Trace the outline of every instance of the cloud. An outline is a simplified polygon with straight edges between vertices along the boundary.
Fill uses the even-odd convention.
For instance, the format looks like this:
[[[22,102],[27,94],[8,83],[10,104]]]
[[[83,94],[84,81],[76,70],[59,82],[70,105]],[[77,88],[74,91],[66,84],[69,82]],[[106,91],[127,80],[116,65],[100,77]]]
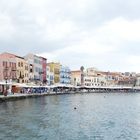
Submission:
[[[20,55],[24,55],[30,52],[45,56],[50,61],[54,60],[59,61],[66,65],[68,65],[72,68],[78,68],[82,65],[89,66],[95,66],[105,70],[128,70],[130,61],[126,60],[134,60],[135,62],[133,66],[137,71],[139,68],[139,63],[131,56],[139,56],[140,48],[139,50],[140,40],[140,23],[139,8],[140,2],[137,0],[112,1],[108,0],[105,1],[101,0],[74,0],[68,1],[62,0],[56,1],[58,0],[20,0],[22,1],[14,0],[13,1],[7,0],[2,0],[0,3],[0,40],[1,52],[5,51],[9,51]],[[135,69],[130,68],[131,71]]]
[[[77,28],[75,24],[74,26],[74,23],[70,21],[64,20],[66,21],[63,21],[59,20],[58,22],[57,20],[55,24],[50,24],[46,27],[45,31],[46,30],[44,37],[44,39],[53,40],[51,41],[55,40],[55,41],[64,39],[66,38],[71,34],[76,31]]]
[[[139,41],[139,26],[138,26],[140,21],[139,20],[131,21],[120,17],[115,19],[114,19],[104,23],[103,25],[95,29],[97,30],[92,30],[89,32],[83,34],[82,38],[79,42],[75,44],[67,45],[65,48],[57,50],[53,53],[55,57],[54,60],[59,59],[57,60],[61,60],[62,63],[69,65],[74,67],[72,68],[80,67],[80,65],[93,66],[97,66],[105,70],[113,70],[113,69],[117,71],[122,70],[123,72],[127,68],[132,71],[134,71],[134,69],[129,67],[130,63],[129,65],[128,59],[132,60],[131,59],[131,55],[134,53],[130,51],[132,50],[127,49],[127,46],[129,42],[134,42]],[[137,49],[139,48],[133,46],[133,50]],[[138,64],[136,60],[134,65]],[[44,54],[44,56],[46,56],[47,57],[48,56]],[[50,57],[53,58],[53,56]],[[63,59],[66,58],[68,59]],[[132,61],[133,63],[133,58]]]
[[[2,39],[6,39],[7,37],[8,40],[12,38],[10,37],[13,36],[15,32],[15,28],[13,24],[12,25],[12,20],[11,19],[8,15],[2,14],[0,14],[0,38]]]
[[[134,20],[128,20],[124,18],[120,17],[118,18],[117,18],[111,21],[106,22],[104,25],[104,26],[101,27],[99,31],[101,34],[101,32],[105,33],[103,34],[106,38],[107,35],[107,37],[111,37],[111,38],[113,37],[119,40],[128,41],[139,41],[140,39],[140,26],[139,28],[140,23],[140,19]]]

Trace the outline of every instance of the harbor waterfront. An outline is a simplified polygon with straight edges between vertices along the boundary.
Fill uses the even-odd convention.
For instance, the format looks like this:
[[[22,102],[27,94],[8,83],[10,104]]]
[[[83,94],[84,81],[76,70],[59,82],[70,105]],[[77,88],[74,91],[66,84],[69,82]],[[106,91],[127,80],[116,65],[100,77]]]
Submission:
[[[82,94],[64,94],[60,96],[55,95],[51,96],[43,96],[39,98],[27,98],[23,100],[4,102],[0,104],[0,125],[1,123],[0,132],[0,139],[11,140],[11,139],[30,140],[93,140],[139,140],[140,136],[140,109],[140,93],[131,93],[127,94],[123,93],[112,93],[108,94],[104,93],[100,94],[99,93],[89,94]]]
[[[5,95],[0,95],[0,102],[15,100],[23,99],[28,98],[34,98],[42,96],[56,95],[69,94],[86,93],[99,93],[97,94],[104,93],[136,93],[140,92],[140,88],[138,87],[91,87],[81,86],[77,87],[71,86],[58,85],[56,86],[51,86],[53,87],[47,86],[33,86],[35,87],[30,86],[26,86],[20,87],[20,93],[13,93],[11,92]]]
[[[0,0],[0,140],[140,140],[140,46],[140,0],[125,0],[120,2],[119,0],[68,0]]]

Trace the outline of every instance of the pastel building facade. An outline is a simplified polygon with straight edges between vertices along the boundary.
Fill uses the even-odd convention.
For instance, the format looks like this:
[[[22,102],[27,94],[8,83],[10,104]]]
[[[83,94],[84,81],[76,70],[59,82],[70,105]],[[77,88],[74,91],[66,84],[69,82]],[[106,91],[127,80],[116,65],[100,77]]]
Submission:
[[[29,73],[28,68],[28,64],[26,60],[22,57],[18,56],[14,54],[6,53],[7,52],[1,54],[1,60],[3,60],[4,58],[3,64],[3,68],[1,68],[5,70],[5,72],[0,74],[2,74],[1,76],[3,80],[5,76],[6,77],[8,78],[6,79],[13,79],[11,80],[19,83],[28,83],[29,79],[28,75]]]
[[[29,67],[27,62],[23,57],[17,56],[14,58],[16,59],[17,69],[17,82],[20,83],[28,83],[29,81]]]
[[[54,73],[50,71],[50,67],[48,65],[47,67],[47,85],[53,85],[54,83]]]
[[[106,73],[100,72],[97,68],[93,67],[89,68],[87,68],[85,72],[84,83],[85,86],[94,86],[92,87],[106,86],[108,85],[107,77],[105,76],[107,76]]]
[[[42,64],[42,81],[45,85],[47,82],[47,59],[43,57],[39,57],[43,60],[41,60]]]
[[[71,82],[71,71],[69,67],[65,66],[61,66],[60,71],[60,83],[63,84],[70,84]]]
[[[80,86],[81,84],[81,71],[79,70],[74,70],[76,71],[71,71],[71,84],[75,86]]]
[[[47,64],[50,68],[50,73],[51,71],[54,75],[54,84],[60,83],[60,72],[61,64],[59,63],[51,62]]]
[[[15,57],[12,57],[14,56],[7,53],[2,53],[4,54],[0,54],[0,81],[10,80],[8,81],[12,80],[13,80],[13,81],[17,79],[16,66],[16,61]]]
[[[136,86],[140,86],[140,74],[138,74],[136,78]]]
[[[34,80],[39,82],[39,83],[43,80],[42,77],[42,71],[43,73],[42,64],[42,59],[39,57],[35,55],[33,55],[34,65]]]
[[[30,82],[35,82],[37,84],[41,84],[46,83],[47,79],[47,69],[46,71],[47,63],[47,59],[33,54],[28,54],[24,57],[28,62],[30,71],[29,74]]]
[[[34,67],[33,63],[29,63],[29,82],[33,83],[32,82],[34,83]]]
[[[84,85],[86,86],[97,87],[102,86],[106,86],[107,85],[106,80],[104,76],[85,76],[84,79]]]
[[[87,74],[85,75],[95,76],[97,74],[98,70],[97,68],[93,67],[89,68],[87,68],[85,73]]]

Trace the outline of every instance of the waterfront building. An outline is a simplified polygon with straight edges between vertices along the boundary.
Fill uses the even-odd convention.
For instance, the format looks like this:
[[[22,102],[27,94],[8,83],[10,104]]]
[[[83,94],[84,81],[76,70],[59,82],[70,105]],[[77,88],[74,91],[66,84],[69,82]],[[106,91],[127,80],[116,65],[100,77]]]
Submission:
[[[123,79],[123,77],[121,73],[117,72],[111,72],[107,71],[109,72],[100,71],[97,69],[93,67],[91,68],[87,68],[85,75],[86,75],[86,76],[91,78],[91,82],[92,81],[92,77],[96,78],[96,80],[97,78],[99,82],[95,83],[97,82],[93,83],[90,84],[93,85],[91,84],[96,85],[101,85],[99,86],[103,85],[106,86],[104,85],[108,86],[106,85],[111,86],[113,86],[118,85],[118,81]],[[88,84],[87,82],[86,84]]]
[[[106,80],[108,81],[108,85],[119,86],[117,85],[122,86],[135,86],[136,82],[136,73],[124,72],[126,73],[116,72],[99,72],[101,73],[105,75],[106,75]]]
[[[29,65],[27,61],[25,61],[25,58],[23,62],[25,63],[23,63],[24,71],[24,77],[23,80],[24,78],[24,83],[29,83]]]
[[[98,69],[94,67],[90,67],[92,68],[87,68],[85,74],[86,72],[87,77],[88,75],[93,76],[97,75]]]
[[[60,72],[61,64],[59,63],[51,62],[47,64],[50,68],[50,73],[51,71],[54,75],[54,84],[60,83]]]
[[[43,60],[41,60],[42,66],[42,80],[43,84],[47,84],[47,59],[43,57],[39,57]]]
[[[103,75],[105,78],[107,83],[105,83],[109,86],[115,86],[119,84],[117,83],[121,80],[123,80],[124,75],[123,77],[122,73],[118,72],[111,72],[107,71],[109,72],[98,71],[97,70],[96,75]]]
[[[25,59],[23,57],[17,56],[16,55],[17,67],[17,82],[20,83],[28,83],[29,81],[29,75],[28,77],[29,71],[28,72],[29,68],[28,70],[28,64],[26,60],[25,62]]]
[[[134,77],[138,76],[137,75],[137,73],[135,72],[131,72],[131,76]]]
[[[24,58],[27,60],[30,66],[30,72],[29,74],[30,78],[30,82],[33,82],[37,84],[41,84],[46,83],[47,75],[46,73],[47,59],[33,54],[27,54]]]
[[[131,73],[129,72],[124,72],[124,74],[123,72],[124,76],[129,77],[131,76]]]
[[[29,63],[29,81],[30,83],[34,83],[34,67],[33,63]]]
[[[98,70],[97,68],[93,67],[89,68],[87,68],[85,72],[84,83],[85,86],[107,86],[108,84],[106,77],[106,75]]]
[[[71,82],[71,72],[69,67],[65,66],[61,66],[60,71],[60,83],[63,84],[70,84]]]
[[[35,55],[33,55],[34,69],[34,80],[36,84],[42,84],[42,71],[43,73],[42,64],[42,59],[39,57]]]
[[[76,71],[71,71],[71,84],[75,86],[81,86],[81,70],[74,70]]]
[[[137,86],[135,85],[139,83],[137,83],[138,81],[136,80],[139,80],[135,77],[124,77],[123,79],[118,81],[118,85],[125,86],[131,86],[129,87]]]
[[[140,74],[137,74],[136,79],[136,86],[140,86]]]
[[[10,63],[9,59],[10,60],[14,61],[15,64],[16,62],[16,67],[14,63],[13,66],[12,66],[11,67],[13,67],[12,69],[13,73],[12,71],[13,74],[12,75],[16,75],[14,77],[14,81],[18,82],[19,83],[28,83],[29,79],[28,73],[29,75],[28,65],[27,61],[22,57],[18,56],[14,54],[6,53],[7,52],[3,53],[2,52],[1,57],[5,59],[5,62],[3,62],[7,68],[6,67],[7,78],[10,79],[11,77],[10,75],[12,74],[10,74],[9,70],[10,72],[10,65],[13,65],[12,64],[12,62]],[[9,66],[8,64],[9,61]]]
[[[16,67],[16,61],[15,57],[12,57],[14,56],[6,53],[2,53],[4,54],[0,54],[0,81],[5,81],[5,80],[9,81],[12,80],[13,81],[17,79],[16,70],[17,70]]]
[[[123,75],[122,77],[121,73],[117,72],[111,72],[107,71],[109,72],[98,72],[104,75],[106,80],[107,80],[108,84],[108,85],[113,86],[118,85],[118,81],[119,81],[123,79]]]
[[[54,83],[54,73],[50,71],[50,67],[48,65],[47,67],[47,85],[53,85]]]
[[[100,75],[96,76],[85,76],[84,79],[84,84],[85,86],[98,87],[103,86],[107,86],[107,82],[104,76],[102,75],[98,76]]]
[[[132,72],[134,73],[126,72],[124,73],[118,73],[117,84],[117,85],[121,86],[119,85],[124,86],[135,86],[136,84],[136,73]]]

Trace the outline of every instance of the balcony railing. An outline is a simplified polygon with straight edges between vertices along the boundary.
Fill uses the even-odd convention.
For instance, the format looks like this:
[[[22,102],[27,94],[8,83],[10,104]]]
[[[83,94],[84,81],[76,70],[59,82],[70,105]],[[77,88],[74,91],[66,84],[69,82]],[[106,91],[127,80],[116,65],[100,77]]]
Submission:
[[[11,69],[12,71],[16,71],[16,67],[12,67]]]

